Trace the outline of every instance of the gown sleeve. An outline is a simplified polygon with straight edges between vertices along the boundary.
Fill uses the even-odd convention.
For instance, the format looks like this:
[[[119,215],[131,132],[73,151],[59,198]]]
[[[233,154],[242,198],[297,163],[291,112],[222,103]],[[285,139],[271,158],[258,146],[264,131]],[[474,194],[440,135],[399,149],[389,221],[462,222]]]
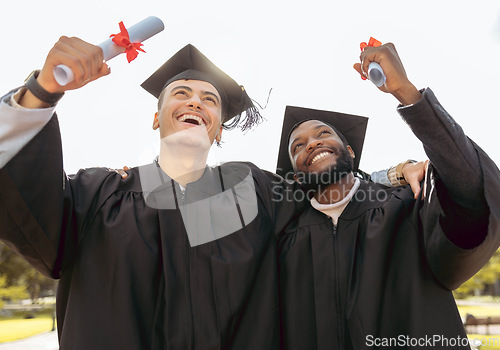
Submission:
[[[85,229],[86,225],[116,185],[118,178],[105,169],[98,168],[80,171],[77,175],[69,177],[63,172],[61,141],[57,117],[55,113],[48,123],[4,166],[0,170],[0,239],[22,256],[34,267],[45,275],[59,279],[62,270],[75,256],[78,242]]]
[[[471,140],[466,136],[462,129],[440,104],[430,89],[424,89],[421,100],[415,105],[399,108],[399,112],[415,134],[422,142],[431,163],[424,186],[426,193],[425,199],[421,204],[420,215],[424,237],[424,242],[427,258],[436,277],[447,289],[454,289],[471,277],[487,262],[500,245],[500,229],[499,225],[500,211],[500,186],[498,182],[500,173],[494,162]]]
[[[309,201],[297,182],[284,179],[283,177],[265,170],[259,169],[253,173],[257,186],[257,193],[261,199],[274,225],[274,232],[276,237],[283,233],[286,226],[293,220],[299,217],[302,213],[309,205]]]

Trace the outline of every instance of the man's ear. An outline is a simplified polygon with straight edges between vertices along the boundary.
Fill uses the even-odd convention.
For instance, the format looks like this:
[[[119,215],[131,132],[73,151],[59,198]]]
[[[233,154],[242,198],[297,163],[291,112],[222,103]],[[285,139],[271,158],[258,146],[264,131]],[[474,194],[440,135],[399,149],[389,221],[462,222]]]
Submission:
[[[352,158],[354,159],[356,155],[355,154],[353,150],[349,144],[347,147],[347,149]]]
[[[155,130],[159,128],[159,125],[158,112],[156,112],[154,117],[153,126],[153,130]]]
[[[219,144],[221,140],[222,130],[223,132],[223,126],[221,125],[219,130],[216,136],[216,140]]]

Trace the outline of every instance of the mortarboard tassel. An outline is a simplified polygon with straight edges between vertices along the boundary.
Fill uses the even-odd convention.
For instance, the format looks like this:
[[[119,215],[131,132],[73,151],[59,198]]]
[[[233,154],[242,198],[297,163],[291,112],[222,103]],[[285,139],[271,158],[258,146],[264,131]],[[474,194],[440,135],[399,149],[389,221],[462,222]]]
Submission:
[[[260,124],[263,120],[263,118],[259,111],[257,107],[254,106],[249,108],[245,111],[245,117],[241,126],[240,127],[242,131],[246,131],[250,129],[254,126]]]
[[[242,91],[241,108],[240,110],[243,110],[243,112],[235,116],[229,124],[224,124],[224,129],[229,130],[239,127],[243,131],[247,131],[256,125],[260,124],[264,119],[260,113],[259,109],[255,106],[252,100],[248,95],[245,90],[243,86],[241,86]]]

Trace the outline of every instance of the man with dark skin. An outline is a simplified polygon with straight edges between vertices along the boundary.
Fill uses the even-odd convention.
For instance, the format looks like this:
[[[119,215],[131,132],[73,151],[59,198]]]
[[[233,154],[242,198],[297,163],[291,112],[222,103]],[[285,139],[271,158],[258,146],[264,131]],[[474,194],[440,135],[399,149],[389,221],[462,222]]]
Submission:
[[[279,242],[280,306],[285,348],[290,349],[433,349],[469,349],[467,338],[451,291],[475,274],[488,260],[500,245],[500,200],[499,169],[477,145],[467,138],[458,124],[447,114],[430,89],[418,90],[409,80],[393,44],[389,43],[377,48],[366,48],[354,68],[365,77],[370,62],[379,62],[388,80],[379,90],[393,95],[400,103],[398,111],[424,145],[430,164],[424,185],[425,201],[416,200],[408,187],[389,188],[357,179],[353,173],[353,158],[361,155],[354,154],[350,139],[341,134],[344,122],[336,116],[316,118],[318,111],[304,109],[301,116],[285,115],[278,167],[295,173],[295,180],[312,193],[311,206],[283,231]]]

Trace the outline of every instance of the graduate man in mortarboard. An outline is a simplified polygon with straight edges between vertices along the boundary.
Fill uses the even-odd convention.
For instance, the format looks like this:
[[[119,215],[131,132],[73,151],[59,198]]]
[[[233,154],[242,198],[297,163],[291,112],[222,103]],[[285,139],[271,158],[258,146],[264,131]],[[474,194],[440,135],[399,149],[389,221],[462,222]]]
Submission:
[[[30,77],[24,87],[1,98],[0,117],[18,125],[14,147],[5,152],[0,175],[0,238],[46,275],[60,279],[57,298],[59,340],[62,349],[279,349],[279,330],[276,234],[305,204],[274,200],[273,184],[282,182],[278,177],[245,163],[230,163],[214,168],[206,167],[206,157],[212,143],[220,139],[223,126],[248,128],[260,118],[245,90],[191,45],[185,46],[143,83],[144,88],[160,99],[153,127],[160,130],[161,142],[160,155],[154,163],[131,169],[126,179],[104,168],[85,169],[73,176],[64,176],[57,116],[53,113],[57,101],[66,90],[76,89],[109,73],[100,49],[77,38],[62,37],[48,55],[43,69]],[[52,74],[53,67],[63,63],[72,69],[76,80],[63,87],[58,85]],[[11,134],[0,135],[1,144],[4,148]],[[36,181],[30,176],[36,171]]]
[[[60,279],[57,301],[59,339],[62,349],[275,349],[279,347],[279,330],[276,235],[308,204],[284,198],[283,193],[293,193],[299,187],[247,163],[230,163],[214,168],[206,167],[206,158],[212,142],[220,140],[222,129],[236,127],[247,128],[258,121],[259,116],[245,90],[189,44],[171,58],[142,85],[160,101],[154,127],[160,130],[161,145],[159,158],[151,164],[131,169],[126,180],[104,168],[86,169],[71,177],[63,173],[61,145],[55,106],[65,91],[79,88],[109,73],[100,49],[77,38],[62,37],[48,55],[43,69],[30,76],[24,87],[13,91],[0,100],[0,118],[5,132],[0,135],[0,192],[0,238],[45,274]],[[62,63],[72,69],[76,80],[63,87],[58,85],[52,74],[53,68]]]
[[[294,178],[312,196],[311,206],[282,232],[279,242],[280,303],[284,349],[469,349],[468,341],[451,291],[475,274],[488,260],[500,245],[500,172],[493,162],[464,132],[439,103],[430,89],[417,90],[408,79],[394,46],[387,44],[380,47],[366,49],[355,69],[363,75],[370,62],[378,62],[384,70],[387,80],[380,90],[394,95],[400,103],[398,112],[421,141],[430,160],[430,166],[424,184],[425,201],[417,201],[408,187],[390,188],[358,179],[352,174],[358,168],[366,127],[366,118],[338,113],[295,107],[286,107],[277,170],[282,176]]]

